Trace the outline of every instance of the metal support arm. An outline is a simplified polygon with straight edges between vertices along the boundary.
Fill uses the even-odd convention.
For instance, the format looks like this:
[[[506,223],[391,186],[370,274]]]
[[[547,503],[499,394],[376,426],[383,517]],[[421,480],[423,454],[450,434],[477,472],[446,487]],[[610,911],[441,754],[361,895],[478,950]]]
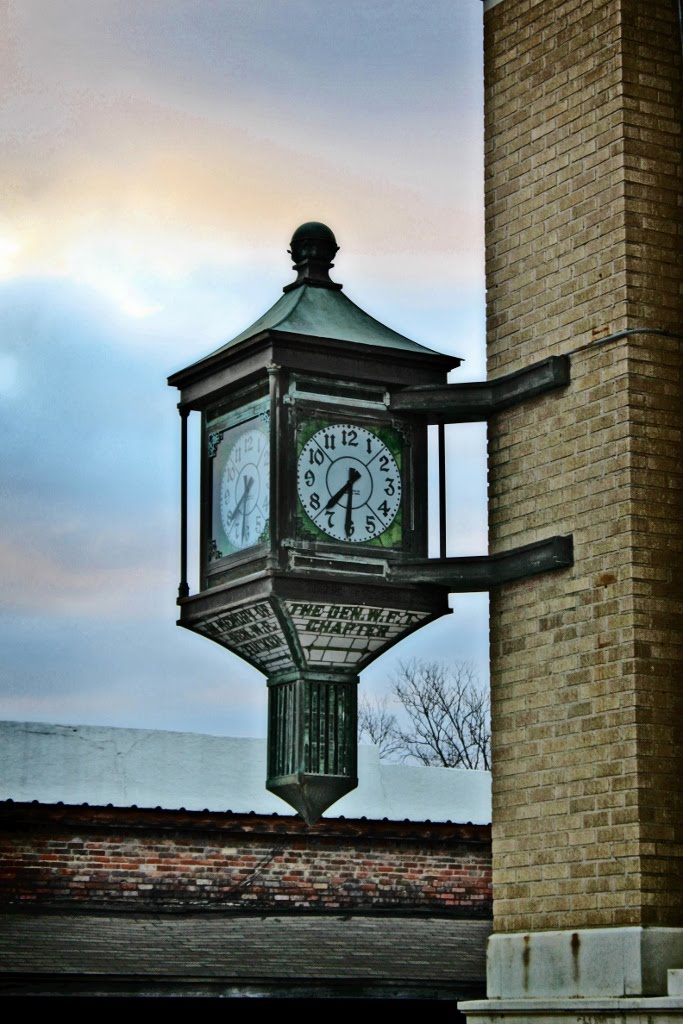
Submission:
[[[546,392],[567,385],[570,380],[570,361],[568,356],[553,356],[523,369],[489,381],[455,384],[410,386],[392,394],[390,402],[391,411],[421,415],[431,423],[450,423],[483,421],[498,412]]]
[[[398,582],[426,583],[444,586],[450,592],[470,592],[487,591],[499,585],[573,565],[573,536],[558,536],[493,555],[428,559],[403,563],[392,568],[392,579]]]

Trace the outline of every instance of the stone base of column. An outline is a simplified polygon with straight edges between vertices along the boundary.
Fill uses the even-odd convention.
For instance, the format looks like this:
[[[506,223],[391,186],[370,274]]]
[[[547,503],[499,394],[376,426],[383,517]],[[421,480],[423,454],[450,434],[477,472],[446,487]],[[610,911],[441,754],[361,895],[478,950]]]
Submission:
[[[487,994],[490,999],[571,998],[595,998],[683,995],[671,991],[668,972],[683,968],[683,928],[630,926],[620,927],[520,933],[498,933],[490,937],[487,950]]]
[[[504,1021],[508,1024],[524,1024],[528,1021],[566,1021],[584,1024],[618,1021],[648,1024],[660,1024],[683,1017],[683,928],[624,927],[493,935],[489,940],[487,959],[487,1000],[461,1004],[460,1008],[472,1024],[489,1024]]]
[[[496,999],[458,1003],[458,1009],[467,1016],[467,1024],[544,1024],[610,1024],[679,1024],[683,1018],[683,998],[671,997],[644,997],[640,998],[582,999],[537,999],[515,1000]]]

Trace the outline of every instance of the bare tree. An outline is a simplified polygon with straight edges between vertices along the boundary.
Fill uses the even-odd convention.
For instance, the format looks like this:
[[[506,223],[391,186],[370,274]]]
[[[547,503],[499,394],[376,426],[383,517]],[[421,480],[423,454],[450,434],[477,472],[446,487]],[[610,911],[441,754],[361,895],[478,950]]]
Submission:
[[[387,697],[380,697],[370,698],[361,696],[358,703],[358,739],[366,738],[379,749],[380,759],[388,760],[403,752],[395,714],[389,711]]]
[[[441,662],[415,659],[399,664],[398,672],[393,681],[393,692],[404,708],[411,725],[399,734],[405,757],[412,758],[425,765],[455,767],[471,769],[490,769],[490,700],[488,694],[480,687],[474,667],[468,662],[458,662],[448,665]]]
[[[392,681],[393,696],[403,711],[403,723],[389,710],[386,697],[372,701],[362,697],[359,703],[359,738],[365,736],[380,748],[380,757],[384,759],[414,760],[424,765],[480,769],[490,769],[490,702],[488,694],[480,685],[474,667],[469,662],[456,662],[450,665],[441,662],[415,659],[401,663]]]

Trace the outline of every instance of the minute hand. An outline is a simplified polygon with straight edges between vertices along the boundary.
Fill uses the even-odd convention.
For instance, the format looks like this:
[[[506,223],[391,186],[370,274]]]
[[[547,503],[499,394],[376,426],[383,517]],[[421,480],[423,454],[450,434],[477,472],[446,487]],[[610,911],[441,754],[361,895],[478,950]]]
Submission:
[[[352,467],[349,470],[349,474],[348,481],[333,495],[330,498],[325,506],[325,510],[329,510],[335,506],[341,499],[344,495],[350,492],[355,482],[360,478],[361,474]]]

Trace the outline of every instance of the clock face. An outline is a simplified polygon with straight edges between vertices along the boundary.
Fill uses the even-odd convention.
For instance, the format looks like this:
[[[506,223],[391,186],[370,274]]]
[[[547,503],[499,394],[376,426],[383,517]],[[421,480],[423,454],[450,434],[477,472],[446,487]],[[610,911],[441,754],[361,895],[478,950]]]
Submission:
[[[399,511],[401,499],[401,476],[396,460],[383,440],[365,427],[347,423],[335,423],[320,429],[306,441],[299,456],[297,477],[299,498],[307,515],[317,527],[336,540],[353,543],[366,542],[378,537],[391,526]]]
[[[215,562],[267,541],[269,537],[270,445],[270,422],[267,398],[256,400],[207,420],[205,433],[207,481],[208,516],[205,525],[206,547],[204,556],[210,573]]]
[[[269,442],[267,434],[254,427],[240,431],[230,431],[234,436],[226,439],[229,445],[220,480],[220,518],[224,536],[233,550],[241,550],[258,543],[267,527],[269,513]]]

